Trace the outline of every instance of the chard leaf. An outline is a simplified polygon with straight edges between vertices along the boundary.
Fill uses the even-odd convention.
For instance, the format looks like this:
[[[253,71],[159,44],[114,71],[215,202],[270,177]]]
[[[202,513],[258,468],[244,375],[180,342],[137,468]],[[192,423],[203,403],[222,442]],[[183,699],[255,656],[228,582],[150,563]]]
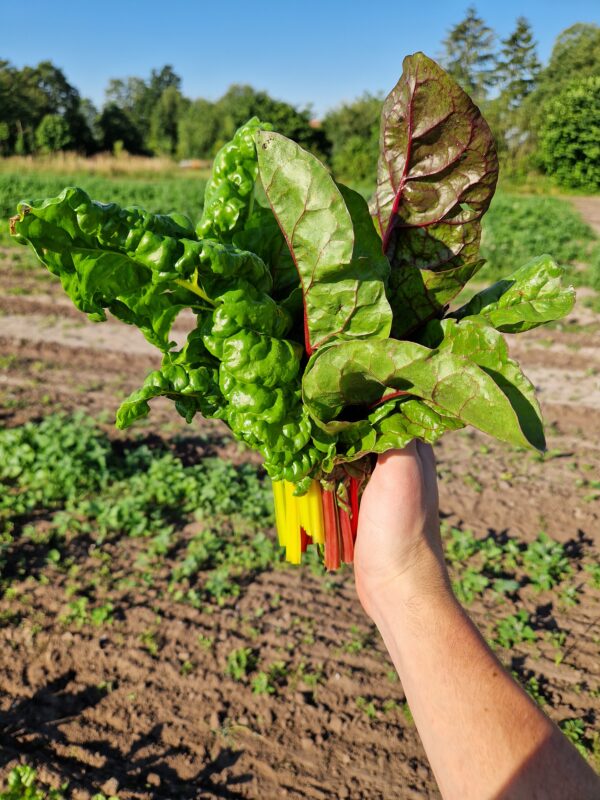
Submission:
[[[137,326],[151,343],[167,352],[170,348],[169,333],[174,320],[183,307],[192,307],[198,314],[212,304],[234,279],[238,286],[244,280],[267,292],[273,283],[265,263],[254,253],[240,250],[231,244],[207,239],[199,242],[193,239],[194,233],[178,220],[162,215],[153,215],[138,209],[123,209],[115,204],[102,204],[94,201],[80,188],[67,188],[57,197],[40,202],[19,204],[19,214],[11,220],[11,230],[21,241],[30,243],[38,256],[51,272],[60,278],[64,289],[78,309],[88,314],[96,321],[106,320],[106,308],[124,322]]]
[[[178,353],[169,353],[164,356],[161,368],[150,373],[146,378],[143,385],[135,391],[122,403],[117,412],[116,421],[117,428],[126,428],[135,421],[147,416],[150,410],[148,401],[159,396],[164,396],[173,400],[177,410],[189,423],[197,412],[207,417],[223,417],[225,402],[219,388],[218,361],[211,356],[205,348],[200,330],[194,329],[189,335],[183,348]]]
[[[475,427],[503,441],[520,446],[532,446],[521,426],[518,415],[506,394],[492,377],[467,356],[450,352],[446,349],[430,349],[414,342],[389,340],[346,341],[335,344],[314,355],[308,363],[303,380],[303,399],[312,417],[317,421],[328,422],[338,419],[346,407],[354,406],[372,406],[394,395],[403,394],[429,401],[439,413]]]
[[[254,210],[244,229],[234,235],[233,241],[236,246],[243,250],[252,252],[258,255],[269,267],[273,281],[273,294],[275,298],[289,296],[292,291],[299,286],[299,277],[292,257],[280,228],[270,208],[265,208],[255,205]]]
[[[197,226],[196,231],[199,238],[211,238],[230,241],[235,232],[242,229],[252,211],[255,183],[258,171],[254,136],[257,130],[272,128],[268,123],[262,123],[257,117],[253,117],[237,130],[232,140],[226,143],[215,156],[211,175],[206,186],[202,216]]]
[[[386,254],[392,266],[389,295],[394,312],[393,336],[400,337],[416,327],[419,323],[436,315],[483,263],[479,258],[480,218],[489,206],[496,185],[498,166],[492,134],[478,108],[448,74],[421,52],[404,59],[402,76],[383,106],[377,188],[374,204]]]
[[[490,325],[500,331],[508,333],[517,333],[532,329],[547,322],[561,318],[570,312],[575,302],[575,292],[573,287],[564,287],[560,281],[566,271],[548,255],[542,255],[528,262],[506,278],[478,293],[466,304],[450,315],[459,320],[466,318],[474,318]]]
[[[439,352],[448,352],[468,358],[483,369],[495,382],[508,399],[518,418],[521,429],[531,445],[540,450],[546,449],[541,411],[535,395],[535,388],[514,360],[510,359],[506,342],[501,334],[481,320],[473,319],[465,319],[459,323],[452,319],[430,322],[425,330],[423,342],[427,346],[437,348]]]
[[[367,205],[361,196],[347,188],[338,188],[326,169],[315,157],[290,140],[278,134],[260,131],[257,135],[259,174],[267,197],[293,257],[300,279],[303,295],[305,322],[305,347],[309,354],[333,338],[386,338],[390,333],[392,313],[386,297],[385,286],[389,271],[389,264],[381,252],[380,242],[369,216]],[[355,238],[355,229],[361,233]]]

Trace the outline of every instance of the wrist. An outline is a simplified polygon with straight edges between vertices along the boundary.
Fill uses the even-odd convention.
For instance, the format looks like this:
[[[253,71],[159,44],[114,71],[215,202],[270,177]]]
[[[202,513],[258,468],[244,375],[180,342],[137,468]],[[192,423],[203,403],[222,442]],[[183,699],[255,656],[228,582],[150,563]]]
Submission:
[[[366,613],[379,628],[389,619],[405,621],[416,621],[433,607],[443,608],[449,605],[458,605],[452,590],[448,573],[444,561],[440,559],[439,555],[426,548],[413,562],[399,570],[388,569],[385,574],[366,574],[362,571],[356,573],[356,586],[360,601]]]

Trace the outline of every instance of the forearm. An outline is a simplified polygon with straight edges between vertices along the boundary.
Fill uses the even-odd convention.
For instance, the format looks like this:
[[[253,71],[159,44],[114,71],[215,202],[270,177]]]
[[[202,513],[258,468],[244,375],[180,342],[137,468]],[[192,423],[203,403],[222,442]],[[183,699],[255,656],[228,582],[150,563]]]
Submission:
[[[424,594],[419,589],[410,590],[399,581],[385,589],[375,607],[373,615],[396,667],[431,765],[445,800],[477,800],[519,798],[551,800],[600,798],[600,782],[575,749],[501,666],[448,588]]]

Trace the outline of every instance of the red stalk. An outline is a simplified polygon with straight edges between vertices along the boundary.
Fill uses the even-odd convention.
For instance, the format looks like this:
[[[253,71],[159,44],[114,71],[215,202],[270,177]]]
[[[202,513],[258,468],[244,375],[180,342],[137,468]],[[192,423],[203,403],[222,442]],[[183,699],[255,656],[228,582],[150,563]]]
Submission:
[[[323,490],[322,494],[323,510],[325,533],[325,548],[324,561],[326,569],[331,570],[335,570],[339,568],[340,564],[340,557],[339,524],[335,494],[334,490]]]
[[[339,519],[340,523],[342,547],[342,560],[346,563],[353,563],[354,547],[350,515],[346,509],[338,505]]]
[[[351,516],[350,518],[351,524],[352,537],[354,541],[356,538],[358,526],[359,504],[359,483],[358,479],[354,477],[350,477],[350,498]]]
[[[305,553],[309,544],[312,544],[312,538],[308,535],[303,527],[300,528],[301,542],[301,553]]]

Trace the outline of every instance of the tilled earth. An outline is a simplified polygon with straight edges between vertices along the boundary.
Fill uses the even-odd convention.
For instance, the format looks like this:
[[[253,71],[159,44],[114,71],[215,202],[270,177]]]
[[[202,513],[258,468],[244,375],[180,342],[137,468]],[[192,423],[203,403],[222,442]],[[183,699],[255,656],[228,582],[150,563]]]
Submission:
[[[172,602],[159,579],[146,591],[127,581],[140,541],[128,538],[115,547],[112,569],[123,579],[109,599],[119,611],[111,627],[66,626],[59,621],[68,603],[67,577],[53,572],[50,581],[16,581],[0,605],[0,778],[21,760],[37,767],[39,776],[54,786],[68,779],[75,798],[88,798],[100,790],[125,800],[157,798],[435,798],[439,795],[402,692],[381,641],[359,606],[350,569],[325,578],[306,568],[279,568],[256,575],[234,602],[213,611]],[[535,677],[547,711],[555,720],[582,719],[589,744],[600,713],[600,593],[585,570],[597,563],[600,544],[600,318],[580,304],[567,321],[511,339],[511,349],[538,388],[547,424],[548,452],[545,456],[512,450],[470,430],[449,435],[436,447],[444,526],[472,530],[478,538],[534,540],[541,531],[565,544],[572,564],[578,604],[563,603],[557,593],[537,593],[527,584],[517,596],[483,593],[467,609],[489,639],[497,620],[526,606],[535,624],[536,640],[498,651],[503,661],[523,679]],[[136,331],[111,321],[99,326],[86,321],[63,297],[59,286],[42,272],[24,268],[6,251],[0,264],[0,412],[2,424],[12,426],[59,409],[83,409],[112,430],[108,414],[159,360]],[[228,653],[244,645],[259,653],[261,663],[285,661],[286,676],[273,694],[256,694],[248,681],[234,681],[224,670]],[[168,404],[157,401],[144,431],[164,439],[187,430]],[[217,423],[202,423],[204,451],[248,460]],[[94,580],[99,562],[85,550],[78,555],[79,579]],[[154,653],[148,647],[147,631],[160,646]],[[185,334],[186,319],[179,320],[177,336]]]

